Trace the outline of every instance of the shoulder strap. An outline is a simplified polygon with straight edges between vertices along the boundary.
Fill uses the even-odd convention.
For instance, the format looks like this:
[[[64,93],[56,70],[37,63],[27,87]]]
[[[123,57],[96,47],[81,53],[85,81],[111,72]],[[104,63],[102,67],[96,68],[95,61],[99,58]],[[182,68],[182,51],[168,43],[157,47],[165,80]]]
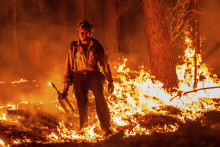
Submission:
[[[77,41],[72,41],[70,47],[70,48],[74,55],[74,59],[76,54],[77,48]]]

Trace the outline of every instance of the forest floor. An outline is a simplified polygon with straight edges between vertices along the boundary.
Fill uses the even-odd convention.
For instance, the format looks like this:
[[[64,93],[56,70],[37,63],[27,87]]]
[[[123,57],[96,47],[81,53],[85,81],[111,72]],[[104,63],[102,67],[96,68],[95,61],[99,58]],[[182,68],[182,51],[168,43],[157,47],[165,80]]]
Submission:
[[[95,146],[118,147],[131,147],[135,146],[137,147],[141,146],[148,147],[174,147],[178,146],[185,147],[195,146],[204,147],[220,147],[220,111],[208,111],[203,113],[200,117],[195,120],[187,120],[184,123],[177,118],[167,115],[152,113],[137,117],[137,118],[142,128],[151,129],[153,133],[149,135],[141,135],[137,133],[133,136],[125,136],[122,128],[111,136],[101,140],[91,141],[80,141],[76,139],[64,139],[60,142],[48,139],[48,136],[53,132],[59,134],[58,127],[61,121],[62,121],[66,128],[70,130],[77,130],[79,123],[77,111],[75,115],[68,115],[56,107],[59,102],[47,103],[27,103],[19,103],[16,107],[12,106],[0,106],[0,144],[2,140],[6,146],[58,146],[68,146],[91,147]],[[178,124],[178,129],[174,132],[166,132],[155,130],[153,130],[159,126]],[[179,110],[169,106],[164,106],[163,109],[168,111],[173,114],[179,114]],[[216,107],[220,107],[220,98],[216,98]],[[96,113],[92,103],[91,111],[89,112]],[[1,88],[9,89],[4,84]],[[92,122],[98,121],[97,119]]]
[[[190,146],[213,147],[220,146],[220,112],[216,111],[211,111],[204,113],[203,117],[200,118],[194,121],[188,121],[185,123],[179,123],[180,126],[177,131],[173,132],[162,132],[164,133],[157,132],[153,133],[150,135],[142,135],[136,134],[135,136],[125,137],[123,130],[122,130],[107,138],[103,140],[95,142],[84,141],[70,140],[65,141],[61,143],[37,143],[42,142],[49,140],[48,139],[45,134],[56,131],[58,125],[60,120],[55,116],[46,113],[41,110],[33,114],[28,111],[24,111],[24,109],[18,109],[14,110],[8,110],[8,116],[10,116],[10,119],[14,119],[19,118],[19,122],[12,122],[0,121],[0,138],[6,143],[11,146],[78,146],[82,147],[87,146],[110,146],[131,147],[136,146],[157,147],[171,147],[182,146],[186,147]],[[151,115],[145,116],[142,126],[145,127],[163,125],[163,123],[178,123],[178,120],[175,120],[165,115],[155,115]],[[21,143],[16,144],[13,140],[20,140]],[[22,142],[25,139],[30,139],[30,142]],[[25,107],[30,107],[30,104],[25,104],[24,103]],[[69,121],[65,122],[67,129],[68,127],[68,122]],[[71,118],[71,122],[72,121],[77,119],[75,118]],[[78,121],[74,122],[78,124]]]

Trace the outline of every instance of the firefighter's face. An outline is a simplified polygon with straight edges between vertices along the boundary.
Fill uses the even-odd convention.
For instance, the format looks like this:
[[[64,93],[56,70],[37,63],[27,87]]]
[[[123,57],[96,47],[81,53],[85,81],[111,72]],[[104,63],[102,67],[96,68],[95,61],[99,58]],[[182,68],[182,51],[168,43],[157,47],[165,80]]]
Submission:
[[[79,37],[81,41],[86,41],[89,37],[89,31],[83,30],[79,30]]]

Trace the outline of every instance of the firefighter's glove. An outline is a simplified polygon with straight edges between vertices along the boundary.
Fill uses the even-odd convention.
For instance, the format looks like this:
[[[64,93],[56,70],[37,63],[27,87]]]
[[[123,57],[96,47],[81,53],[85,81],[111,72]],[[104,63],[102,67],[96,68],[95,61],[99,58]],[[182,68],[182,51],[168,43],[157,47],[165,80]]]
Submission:
[[[114,89],[114,86],[113,81],[110,81],[108,84],[108,91],[109,93],[113,93]]]

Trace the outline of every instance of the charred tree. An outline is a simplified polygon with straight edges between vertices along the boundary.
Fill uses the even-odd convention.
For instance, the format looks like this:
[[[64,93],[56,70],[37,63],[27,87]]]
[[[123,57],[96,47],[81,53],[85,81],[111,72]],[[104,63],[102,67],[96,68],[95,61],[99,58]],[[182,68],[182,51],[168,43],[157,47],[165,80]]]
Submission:
[[[128,10],[130,6],[134,1],[135,0],[123,0],[125,1],[117,0],[106,0],[106,4],[105,15],[106,16],[105,23],[105,42],[109,49],[109,53],[112,55],[109,57],[117,57],[118,55],[118,38],[120,26],[119,21],[120,16],[124,14]]]
[[[112,55],[109,57],[117,56],[118,52],[118,33],[119,21],[119,17],[117,11],[116,4],[116,0],[106,0],[106,7],[105,12],[106,16],[105,23],[105,40],[106,44],[108,47],[109,53]]]
[[[66,3],[62,2],[57,2],[56,6],[57,4],[57,16],[58,16],[57,20],[56,20],[58,24],[63,26],[64,28],[67,24],[67,13],[66,9],[67,11]],[[66,29],[65,27],[64,31]]]
[[[39,57],[41,57],[42,53],[42,43],[39,36],[37,32],[41,29],[41,27],[39,23],[39,20],[41,20],[41,15],[43,10],[44,4],[42,0],[31,0],[29,3],[29,5],[25,5],[25,2],[21,2],[20,6],[24,5],[24,8],[21,7],[20,11],[20,20],[24,21],[22,26],[24,26],[19,29],[20,38],[19,43],[19,49],[22,53],[21,55],[24,62],[28,61],[28,64],[25,63],[26,67],[28,65],[35,68],[38,66],[39,67],[41,66],[39,61]],[[27,13],[30,15],[25,15],[23,14]],[[26,9],[26,10],[24,9],[25,7]]]
[[[75,2],[76,6],[75,12],[76,16],[76,20],[84,19],[85,17],[84,3],[84,0],[76,0],[76,4]]]
[[[198,56],[198,53],[199,55],[201,51],[200,48],[200,37],[199,28],[199,24],[198,9],[197,0],[190,0],[191,12],[190,23],[191,37],[192,43],[192,47],[195,51],[194,58],[194,68],[195,66],[194,75],[194,86],[193,84],[194,89],[196,89],[198,84],[198,71],[199,65],[197,60]]]
[[[172,47],[178,44],[178,43],[182,38],[184,34],[185,31],[188,32],[186,29],[188,25],[188,20],[190,12],[189,9],[189,0],[183,0],[185,1],[179,0],[175,1],[171,1],[176,3],[175,6],[171,6],[173,7],[169,13],[168,18],[165,18],[168,20],[170,28],[169,30],[170,30],[171,43],[171,47]]]
[[[56,14],[58,18],[54,21],[57,21],[57,25],[58,23],[57,28],[58,26],[60,36],[61,36],[63,37],[59,38],[59,40],[66,44],[70,43],[69,42],[69,39],[71,39],[69,35],[69,31],[67,25],[68,27],[68,21],[66,20],[68,20],[67,16],[68,18],[67,9],[67,3],[62,1],[57,1],[56,8],[57,6],[57,12]]]
[[[149,48],[150,56],[150,67],[152,75],[154,75],[156,79],[164,83],[164,87],[167,89],[175,87],[177,87],[177,76],[173,59],[171,48],[171,43],[169,35],[167,25],[166,27],[164,12],[163,13],[164,7],[163,0],[143,0],[143,6],[145,17],[146,29]]]
[[[33,0],[33,4],[37,6],[37,8],[38,6],[41,12],[43,9],[43,0]]]
[[[12,27],[13,33],[14,47],[16,55],[16,59],[19,60],[19,53],[18,49],[17,34],[17,22],[16,24],[17,20],[17,11],[16,0],[13,0],[12,2],[13,8],[13,12]]]
[[[10,32],[12,33],[11,37],[12,36],[13,43],[12,45],[14,56],[15,61],[18,61],[16,62],[20,61],[20,57],[18,45],[17,27],[17,1],[15,0],[10,0],[9,3],[9,8],[11,5],[12,11],[11,9],[12,13],[11,12],[12,16],[11,21]]]

